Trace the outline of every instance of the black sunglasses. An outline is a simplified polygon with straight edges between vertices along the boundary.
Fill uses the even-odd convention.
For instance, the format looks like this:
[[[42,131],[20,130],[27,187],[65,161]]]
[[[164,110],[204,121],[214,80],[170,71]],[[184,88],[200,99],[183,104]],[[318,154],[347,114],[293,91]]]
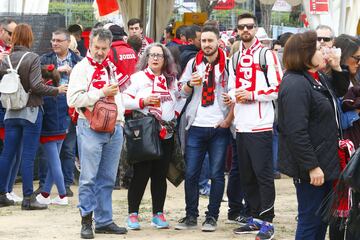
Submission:
[[[237,26],[238,30],[244,30],[245,28],[245,27],[249,30],[251,30],[257,26],[254,24],[240,24]]]
[[[12,34],[12,32],[6,29],[6,28],[2,28],[9,34],[10,37]]]
[[[357,61],[359,64],[360,60],[360,56],[350,56]]]
[[[317,41],[321,42],[323,39],[324,42],[328,42],[332,40],[332,38],[328,37],[317,37]]]

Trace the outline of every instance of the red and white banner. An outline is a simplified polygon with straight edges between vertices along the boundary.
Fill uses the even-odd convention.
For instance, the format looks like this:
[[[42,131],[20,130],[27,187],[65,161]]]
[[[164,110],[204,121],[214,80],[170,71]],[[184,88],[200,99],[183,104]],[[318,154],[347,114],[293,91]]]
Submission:
[[[233,0],[219,0],[217,4],[214,8],[216,10],[229,10],[234,8],[235,6],[235,1]]]
[[[329,12],[329,0],[310,0],[310,13],[313,14],[328,14]]]
[[[100,18],[101,16],[105,16],[118,10],[119,10],[119,6],[117,0],[97,0],[94,2],[96,2],[98,9]]]

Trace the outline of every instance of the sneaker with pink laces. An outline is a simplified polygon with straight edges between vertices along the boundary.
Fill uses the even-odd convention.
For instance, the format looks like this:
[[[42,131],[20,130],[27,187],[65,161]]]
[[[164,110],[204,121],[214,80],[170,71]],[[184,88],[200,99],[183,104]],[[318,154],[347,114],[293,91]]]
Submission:
[[[140,226],[138,217],[138,213],[134,212],[135,213],[130,213],[127,220],[127,228],[131,230],[140,230]]]
[[[159,229],[165,229],[169,228],[169,224],[166,220],[164,215],[163,212],[159,212],[155,214],[154,213],[152,220],[151,225]]]

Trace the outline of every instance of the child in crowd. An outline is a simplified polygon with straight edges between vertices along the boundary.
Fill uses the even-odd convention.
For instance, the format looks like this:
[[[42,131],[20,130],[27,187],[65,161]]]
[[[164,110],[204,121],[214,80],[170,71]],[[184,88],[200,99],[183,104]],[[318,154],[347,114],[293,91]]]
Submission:
[[[40,194],[36,196],[37,201],[43,204],[47,204],[68,205],[68,199],[66,196],[66,191],[64,183],[64,177],[62,171],[60,159],[59,155],[64,138],[65,139],[69,123],[67,116],[67,110],[66,95],[62,94],[57,96],[50,96],[44,97],[44,102],[43,109],[44,111],[40,141],[43,146],[45,156],[48,162],[48,169],[45,183]],[[46,85],[58,87],[60,80],[60,73],[56,70],[54,64],[42,66],[42,77]],[[59,195],[53,199],[50,199],[51,188],[55,182]]]

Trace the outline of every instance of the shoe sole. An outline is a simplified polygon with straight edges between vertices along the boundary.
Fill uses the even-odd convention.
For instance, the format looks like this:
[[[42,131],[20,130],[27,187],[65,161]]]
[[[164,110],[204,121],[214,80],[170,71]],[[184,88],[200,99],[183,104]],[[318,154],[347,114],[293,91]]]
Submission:
[[[152,222],[151,221],[151,226],[152,226],[158,229],[169,229],[170,228],[169,224],[168,226],[160,226]]]
[[[202,230],[201,228],[202,232],[215,232],[216,230],[217,229],[207,228],[202,228]]]
[[[98,234],[107,234],[122,235],[128,233],[126,232],[111,232],[103,230],[95,230],[95,233]]]
[[[241,232],[235,232],[233,233],[239,235],[244,234],[258,234],[259,230],[255,231],[251,231]]]
[[[140,227],[136,228],[131,227],[127,226],[128,231],[129,230],[132,230],[137,231],[142,229]]]
[[[270,240],[274,239],[274,234],[271,238],[263,239],[262,240]],[[256,237],[255,240],[261,240],[259,237]]]
[[[45,208],[41,208],[27,207],[23,207],[20,209],[25,210],[44,210],[48,209],[47,205]]]
[[[94,239],[94,235],[82,235],[81,233],[80,237],[83,239]]]
[[[193,226],[191,227],[176,227],[173,229],[178,230],[192,230],[197,229],[197,226]]]

